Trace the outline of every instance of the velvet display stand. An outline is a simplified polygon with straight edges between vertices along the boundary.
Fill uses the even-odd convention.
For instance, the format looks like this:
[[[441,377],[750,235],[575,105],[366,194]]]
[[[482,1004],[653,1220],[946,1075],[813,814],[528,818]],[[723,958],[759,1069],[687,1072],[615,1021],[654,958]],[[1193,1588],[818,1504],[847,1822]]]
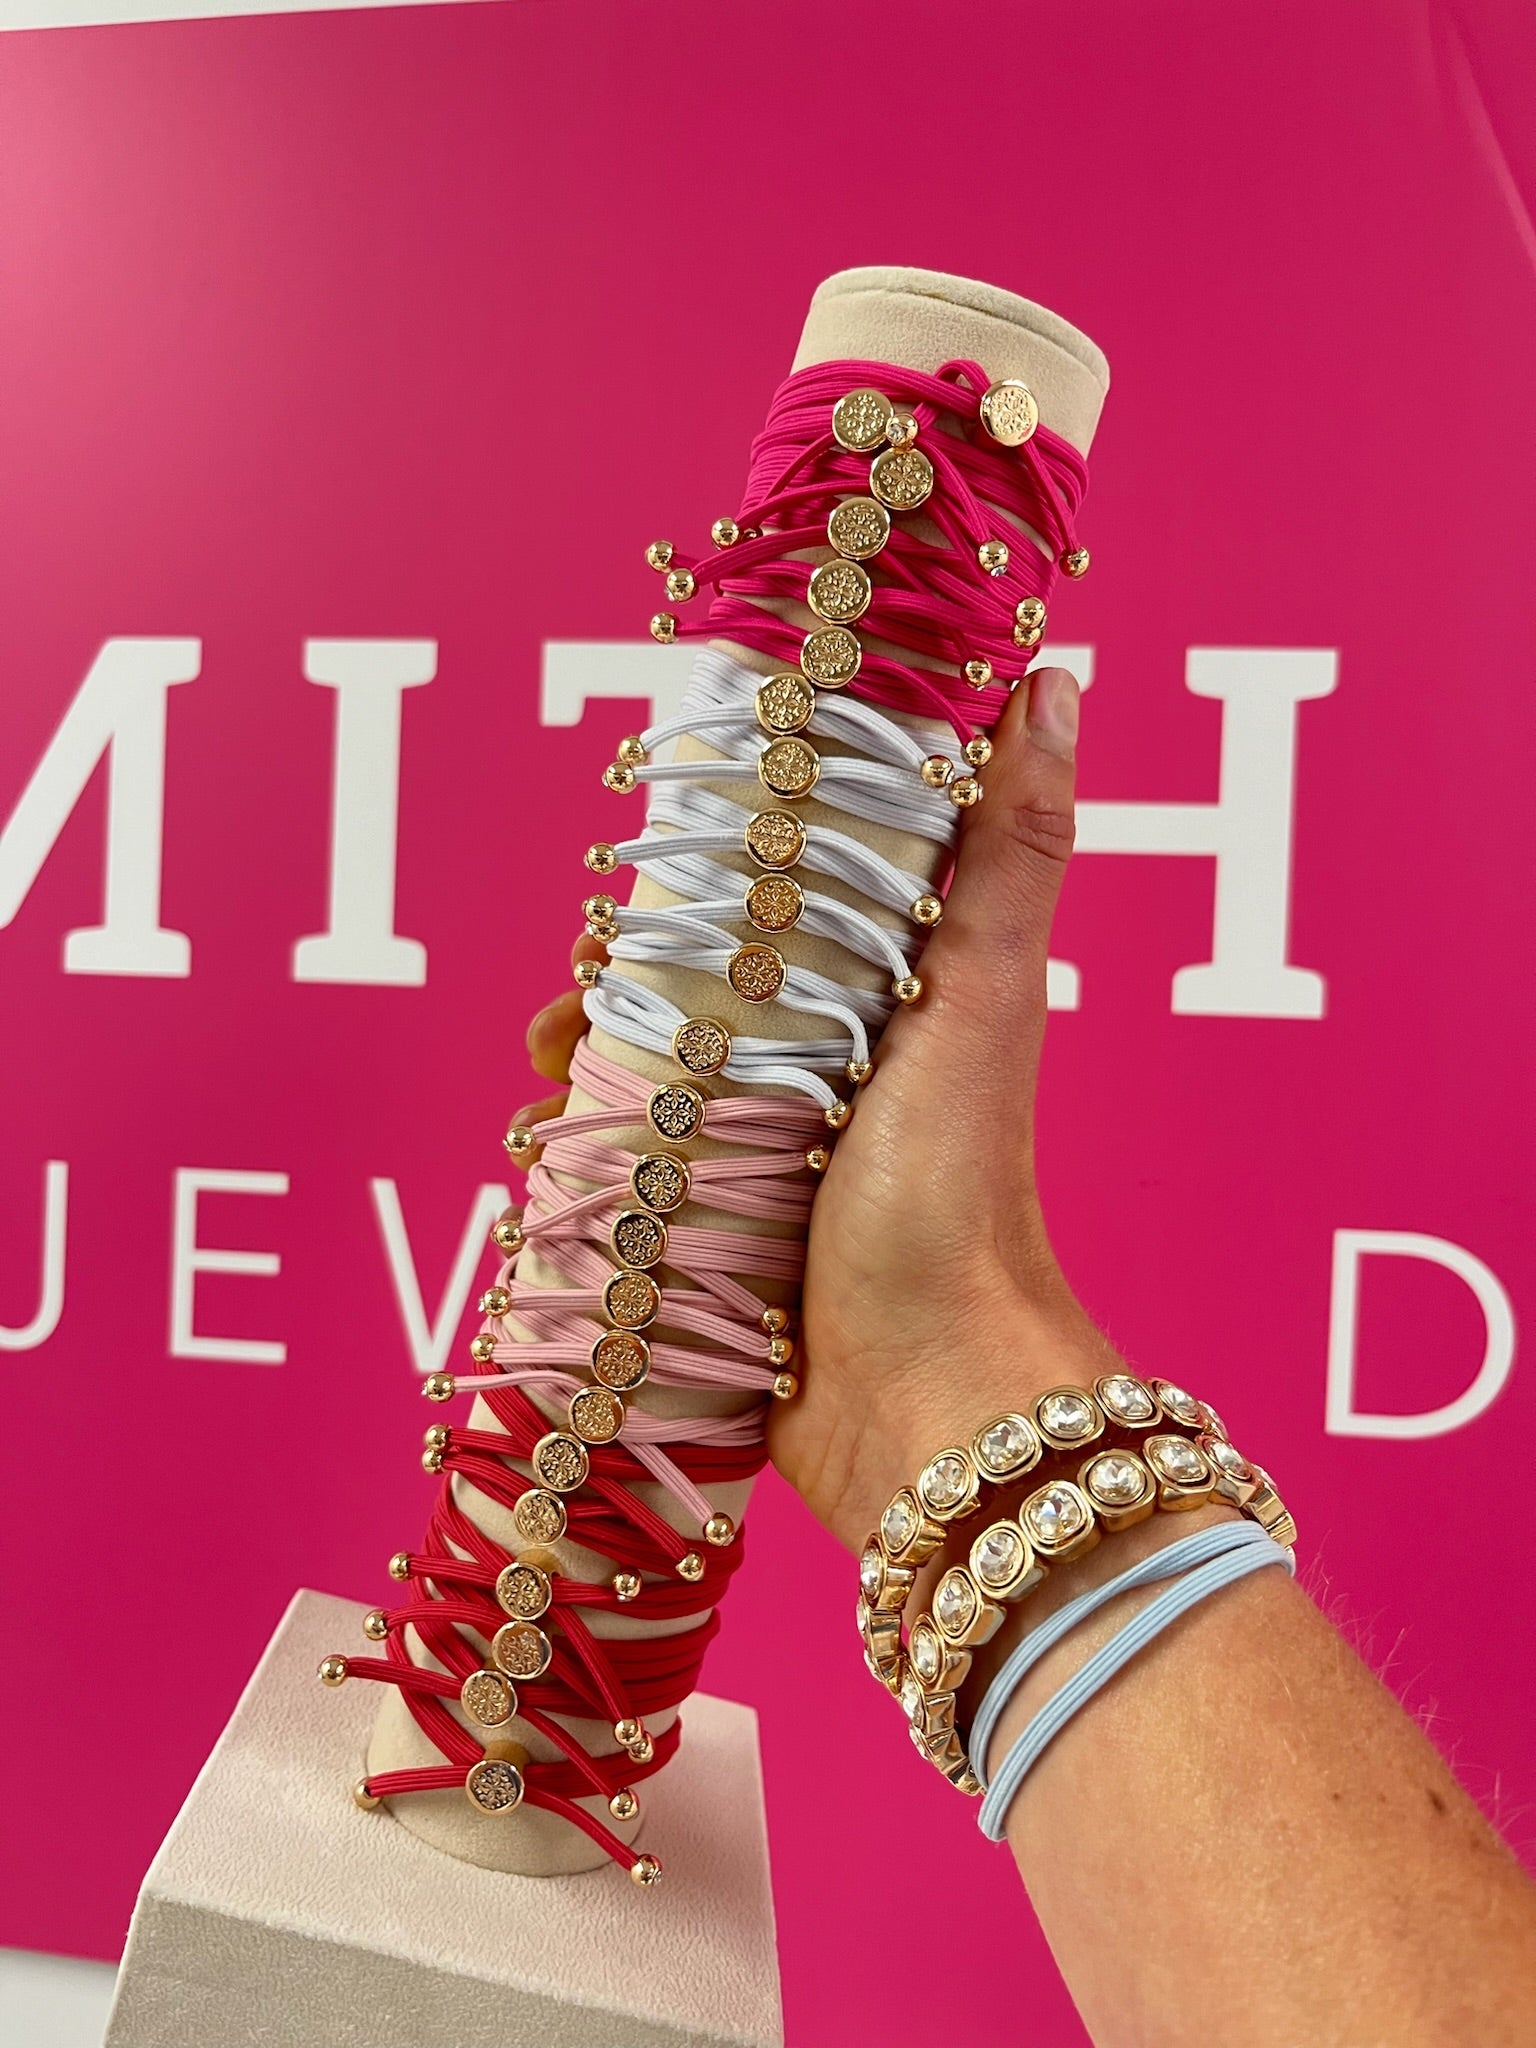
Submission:
[[[684,1752],[656,1781],[649,1811],[673,1852],[665,1885],[641,1891],[618,1866],[562,1878],[523,1878],[459,1863],[406,1832],[385,1809],[365,1813],[351,1802],[377,1706],[374,1694],[354,1686],[316,1712],[315,1665],[334,1641],[355,1639],[363,1608],[308,1590],[296,1596],[147,1875],[134,1913],[105,2048],[433,2048],[781,2048],[779,1984],[755,1713],[698,1693],[687,1702]]]

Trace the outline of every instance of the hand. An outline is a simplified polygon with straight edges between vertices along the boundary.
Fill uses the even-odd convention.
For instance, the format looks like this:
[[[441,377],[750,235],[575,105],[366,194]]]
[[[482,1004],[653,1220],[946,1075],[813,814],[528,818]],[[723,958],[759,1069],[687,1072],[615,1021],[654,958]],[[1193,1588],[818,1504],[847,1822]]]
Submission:
[[[944,915],[922,958],[923,999],[895,1012],[878,1045],[874,1078],[861,1090],[812,1208],[800,1338],[801,1395],[771,1411],[768,1442],[775,1463],[816,1514],[850,1549],[860,1547],[888,1497],[941,1444],[1052,1382],[1089,1379],[1119,1362],[1068,1288],[1049,1243],[1034,1178],[1034,1100],[1043,1032],[1049,931],[1073,839],[1077,684],[1064,669],[1038,669],[1016,693],[994,735],[994,755],[982,773],[985,801],[965,815]],[[568,990],[533,1018],[527,1040],[536,1072],[562,1082],[585,1024],[580,990]],[[563,1091],[517,1112],[522,1123],[559,1113]],[[600,943],[583,936],[571,958],[604,957]]]

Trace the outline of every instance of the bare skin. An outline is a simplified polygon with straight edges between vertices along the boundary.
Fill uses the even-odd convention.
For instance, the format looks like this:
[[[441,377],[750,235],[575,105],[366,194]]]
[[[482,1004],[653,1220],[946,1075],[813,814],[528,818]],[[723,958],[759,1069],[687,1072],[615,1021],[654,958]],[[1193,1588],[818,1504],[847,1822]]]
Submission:
[[[1198,2038],[1249,2048],[1521,2048],[1536,2040],[1536,1890],[1418,1727],[1293,1582],[1269,1570],[1224,1591],[1162,1636],[1051,1745],[1011,1808],[1008,1841],[1084,2023],[1100,2048],[1186,2048]],[[1045,1017],[1045,969],[1051,922],[1072,843],[1078,691],[1064,670],[1042,670],[1015,697],[995,737],[984,803],[966,816],[944,918],[923,957],[924,1001],[894,1015],[813,1208],[802,1320],[803,1394],[771,1414],[771,1455],[814,1513],[851,1551],[860,1548],[886,1500],[938,1446],[1053,1383],[1090,1379],[1120,1362],[1075,1298],[1049,1243],[1035,1180],[1032,1114]],[[1022,1622],[1202,1520],[1161,1516],[1059,1573],[1013,1617],[988,1657],[1004,1655]],[[994,1768],[1026,1718],[1145,1595],[1128,1595],[1059,1647],[1017,1696],[992,1748]],[[527,1036],[536,1072],[560,1084],[585,1023],[575,988],[538,1013]],[[556,1114],[563,1089],[516,1119]],[[572,959],[603,953],[583,938]]]

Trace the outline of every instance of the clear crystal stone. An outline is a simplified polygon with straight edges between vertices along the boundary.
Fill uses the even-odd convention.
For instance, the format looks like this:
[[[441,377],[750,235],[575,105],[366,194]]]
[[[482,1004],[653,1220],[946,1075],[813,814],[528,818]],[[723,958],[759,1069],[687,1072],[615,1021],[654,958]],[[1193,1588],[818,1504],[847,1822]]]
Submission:
[[[1050,1394],[1041,1403],[1039,1414],[1043,1426],[1055,1435],[1066,1437],[1080,1436],[1092,1428],[1093,1412],[1089,1403],[1080,1395],[1067,1392]]]
[[[916,1679],[909,1674],[903,1680],[898,1695],[901,1705],[909,1720],[915,1722],[920,1714],[923,1704],[923,1693]]]
[[[860,1566],[860,1588],[867,1600],[873,1601],[878,1597],[883,1583],[884,1573],[884,1561],[877,1544],[871,1543],[863,1554]]]
[[[1165,1410],[1179,1421],[1192,1426],[1204,1421],[1204,1412],[1199,1403],[1185,1390],[1173,1383],[1161,1380],[1154,1382],[1160,1399]]]
[[[1023,1561],[1023,1545],[1021,1537],[1006,1525],[1000,1525],[985,1534],[977,1544],[974,1555],[975,1566],[979,1576],[992,1585],[1005,1585],[1016,1575]]]
[[[1207,1457],[1224,1472],[1236,1477],[1245,1478],[1249,1476],[1250,1470],[1248,1463],[1232,1444],[1219,1438],[1211,1438],[1204,1446]]]
[[[1048,1545],[1063,1541],[1078,1533],[1084,1522],[1084,1510],[1076,1495],[1061,1483],[1052,1483],[1031,1499],[1025,1510],[1031,1529],[1043,1543]]]
[[[1137,1500],[1145,1489],[1141,1471],[1133,1460],[1121,1454],[1111,1453],[1096,1460],[1089,1473],[1089,1488],[1096,1497],[1113,1506],[1128,1504]]]
[[[1027,1456],[1033,1447],[1031,1432],[1016,1418],[1003,1418],[989,1427],[979,1439],[978,1448],[989,1471],[1008,1472]]]
[[[942,1510],[954,1507],[964,1499],[968,1483],[966,1466],[961,1458],[952,1453],[942,1455],[931,1462],[924,1472],[919,1486],[923,1496],[934,1508]]]
[[[1182,1438],[1167,1437],[1156,1439],[1149,1449],[1160,1472],[1167,1478],[1182,1483],[1194,1481],[1205,1476],[1205,1463],[1197,1448]]]
[[[936,1603],[936,1611],[942,1621],[953,1629],[963,1628],[969,1621],[975,1610],[975,1598],[966,1581],[954,1573],[946,1576],[940,1587]]]
[[[937,1677],[942,1661],[942,1653],[937,1639],[929,1629],[922,1628],[914,1632],[911,1642],[911,1653],[913,1665],[921,1679],[930,1681]]]
[[[1151,1419],[1155,1412],[1154,1405],[1145,1388],[1132,1378],[1117,1376],[1105,1380],[1098,1390],[1103,1405],[1120,1420],[1127,1422],[1137,1422]]]
[[[918,1524],[916,1507],[906,1495],[898,1495],[889,1505],[882,1518],[881,1528],[887,1547],[892,1551],[899,1551],[916,1531]]]

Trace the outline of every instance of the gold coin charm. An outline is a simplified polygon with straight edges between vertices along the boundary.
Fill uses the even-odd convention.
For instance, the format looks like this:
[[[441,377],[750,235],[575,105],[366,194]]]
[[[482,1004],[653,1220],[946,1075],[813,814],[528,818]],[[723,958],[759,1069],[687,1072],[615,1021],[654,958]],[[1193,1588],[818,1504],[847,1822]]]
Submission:
[[[792,813],[785,811],[769,811],[755,814],[747,823],[744,832],[746,850],[761,865],[772,870],[784,870],[798,863],[805,849],[807,835],[804,823]]]
[[[617,1394],[605,1386],[584,1388],[570,1399],[568,1410],[571,1429],[586,1443],[601,1444],[613,1441],[621,1433],[625,1419],[625,1407]]]
[[[610,1244],[615,1257],[627,1266],[642,1268],[653,1266],[663,1258],[667,1245],[667,1228],[663,1220],[646,1209],[625,1209],[617,1215],[610,1233]]]
[[[877,458],[871,466],[870,486],[876,498],[893,511],[910,511],[922,505],[931,493],[934,481],[933,466],[928,457],[915,447],[888,450]]]
[[[755,928],[769,932],[781,932],[791,928],[799,921],[805,906],[804,893],[798,884],[787,876],[770,874],[758,877],[747,890],[744,901],[744,912]]]
[[[862,657],[862,647],[856,636],[844,626],[829,625],[815,629],[805,638],[800,657],[802,670],[811,681],[822,688],[843,687],[857,675]]]
[[[513,1617],[534,1620],[546,1612],[552,1601],[552,1588],[548,1574],[536,1566],[515,1561],[503,1569],[498,1576],[494,1590],[496,1599],[505,1612]]]
[[[869,607],[872,589],[868,573],[856,562],[840,560],[824,564],[811,573],[807,591],[807,602],[816,614],[830,623],[847,624],[859,619]]]
[[[659,1138],[683,1143],[698,1134],[704,1123],[705,1099],[698,1091],[683,1083],[661,1085],[653,1090],[647,1102],[647,1120]]]
[[[504,1759],[487,1756],[472,1766],[466,1775],[465,1790],[471,1804],[484,1814],[494,1815],[512,1811],[522,1803],[524,1792],[524,1780],[516,1765]]]
[[[601,1384],[618,1392],[628,1392],[644,1383],[649,1374],[651,1364],[650,1349],[644,1339],[629,1331],[609,1331],[595,1341],[591,1355],[593,1373]]]
[[[558,1493],[570,1492],[581,1486],[588,1476],[589,1464],[585,1447],[578,1439],[564,1432],[553,1431],[540,1438],[529,1457],[534,1476],[546,1487]],[[619,1277],[645,1278],[640,1275]]]
[[[634,1161],[630,1176],[630,1186],[635,1199],[652,1211],[667,1212],[677,1209],[688,1197],[691,1184],[691,1171],[686,1161],[664,1152],[642,1154]]]
[[[728,963],[726,971],[728,981],[735,992],[745,1000],[753,1003],[771,1000],[783,988],[786,976],[786,966],[783,956],[773,946],[752,941],[736,950]]]
[[[983,395],[980,402],[980,419],[987,433],[1000,444],[1012,447],[1022,445],[1034,435],[1039,420],[1038,405],[1028,386],[1021,381],[1009,379],[994,383]]]
[[[566,1508],[558,1495],[542,1488],[533,1488],[521,1495],[513,1511],[513,1523],[519,1538],[528,1543],[549,1543],[559,1540],[565,1533],[567,1521]]]
[[[689,1072],[702,1075],[717,1073],[726,1065],[731,1053],[730,1033],[719,1020],[708,1017],[688,1018],[675,1029],[671,1043],[671,1051],[677,1062]],[[800,741],[787,740],[776,744],[786,746],[800,746]]]
[[[855,496],[842,501],[829,516],[828,539],[833,548],[846,558],[861,561],[877,555],[887,544],[891,528],[890,513],[876,499],[866,496]]]
[[[820,773],[821,761],[817,752],[809,743],[798,737],[786,737],[773,742],[758,757],[757,768],[760,781],[774,795],[790,800],[807,795],[815,785]]]
[[[624,1269],[609,1276],[602,1290],[603,1311],[618,1329],[632,1331],[647,1327],[660,1311],[661,1290],[647,1272],[634,1269]],[[552,1478],[546,1483],[558,1485]]]
[[[517,1696],[514,1687],[500,1671],[487,1668],[470,1673],[463,1682],[460,1693],[461,1704],[471,1720],[483,1727],[501,1727],[516,1716]]]
[[[890,400],[877,390],[860,388],[846,394],[834,406],[832,417],[832,432],[839,446],[851,452],[864,453],[873,451],[884,443],[893,411]]]
[[[798,673],[784,672],[770,677],[756,690],[755,707],[758,723],[767,731],[778,734],[794,734],[809,724],[815,708],[815,694],[810,684]]]
[[[552,1646],[544,1631],[526,1620],[513,1620],[498,1629],[492,1639],[492,1657],[499,1669],[513,1679],[531,1680],[541,1676],[551,1662]]]

